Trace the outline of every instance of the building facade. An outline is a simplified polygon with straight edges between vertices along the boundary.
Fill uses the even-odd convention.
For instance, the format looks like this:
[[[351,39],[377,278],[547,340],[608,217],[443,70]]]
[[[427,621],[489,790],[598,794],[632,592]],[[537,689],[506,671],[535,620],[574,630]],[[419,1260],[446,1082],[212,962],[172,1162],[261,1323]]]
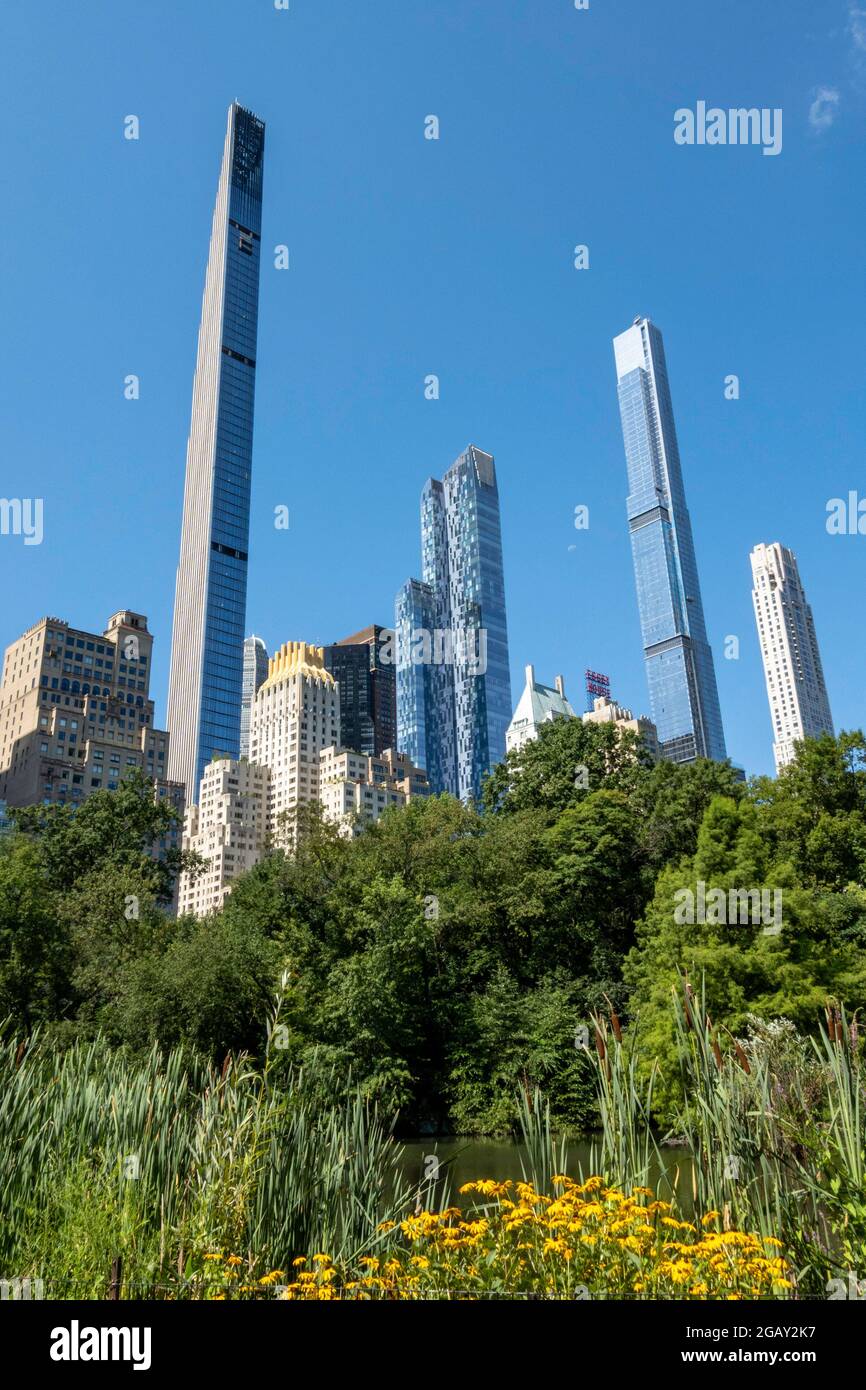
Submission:
[[[342,741],[347,747],[366,754],[380,754],[397,745],[396,710],[396,669],[393,659],[393,643],[391,630],[378,625],[373,625],[324,648],[324,664],[338,682]]]
[[[184,871],[180,877],[178,892],[178,913],[201,917],[221,907],[237,877],[254,866],[262,856],[266,842],[265,830],[269,779],[268,769],[242,760],[217,759],[208,765],[201,780],[197,805],[188,807],[184,821],[183,849],[196,851],[207,863],[198,876]]]
[[[185,788],[167,777],[170,748],[169,733],[154,727],[154,702],[148,697],[153,641],[144,615],[123,609],[113,614],[102,634],[75,628],[60,618],[42,618],[6,649],[0,690],[0,799],[14,807],[43,802],[76,805],[98,790],[114,790],[130,768],[138,769],[155,784],[156,795],[167,800],[182,814]],[[180,838],[176,833],[160,849],[174,847]]]
[[[537,738],[543,726],[561,718],[577,718],[576,714],[565,694],[563,677],[559,674],[555,678],[554,687],[548,687],[537,681],[533,665],[527,665],[525,669],[526,683],[506,733],[506,748],[508,752],[519,749],[526,743]]]
[[[340,746],[340,707],[337,682],[324,663],[325,649],[302,642],[285,643],[269,661],[268,675],[254,698],[250,726],[250,760],[214,759],[205,770],[199,786],[197,804],[188,808],[185,819],[183,846],[207,860],[204,873],[181,875],[178,897],[180,911],[200,916],[220,908],[238,875],[250,869],[270,847],[293,852],[298,842],[300,808],[317,802],[326,818],[338,823],[346,834],[356,834],[391,806],[399,806],[429,791],[426,773],[405,756],[390,749],[370,755]]]
[[[268,653],[264,640],[252,634],[244,640],[243,676],[240,721],[240,758],[249,758],[249,738],[251,711],[256,693],[267,677],[268,671]]]
[[[230,108],[212,228],[200,326],[187,457],[180,553],[176,583],[167,722],[172,733],[170,776],[195,790],[214,751],[235,757],[239,755],[257,337],[264,124],[251,113],[235,103]]]
[[[409,580],[397,595],[395,621],[397,672],[398,746],[427,772],[433,792],[447,791],[463,799],[479,795],[483,776],[505,756],[505,735],[512,716],[498,484],[493,457],[470,445],[440,480],[430,479],[423,490],[421,506],[422,580]]]
[[[336,680],[324,665],[324,648],[303,642],[288,642],[270,659],[268,676],[258,692],[252,708],[250,739],[250,761],[268,768],[269,782],[265,831],[270,844],[291,849],[297,840],[297,809],[319,799],[319,760],[322,749],[340,745],[340,714]]]
[[[753,601],[774,736],[774,756],[777,773],[795,758],[794,741],[834,732],[829,702],[811,608],[806,599],[795,554],[777,542],[757,545],[750,555],[753,580]]]
[[[690,520],[686,503],[661,331],[646,318],[638,318],[630,328],[614,339],[619,401],[629,484],[627,507],[652,718],[657,727],[662,757],[684,763],[703,756],[723,762],[726,752],[713,660],[707,637]]]
[[[660,756],[658,737],[656,727],[653,722],[644,716],[634,717],[630,710],[619,705],[608,697],[600,696],[594,699],[593,709],[582,714],[583,723],[604,724],[613,724],[619,729],[635,733],[642,741],[654,760],[658,760]]]
[[[416,797],[429,795],[429,787],[426,773],[415,766],[407,756],[389,749],[380,755],[367,756],[348,749],[334,747],[324,750],[320,758],[319,800],[326,818],[338,824],[346,835],[360,834],[366,825],[377,820],[390,807],[403,806]]]

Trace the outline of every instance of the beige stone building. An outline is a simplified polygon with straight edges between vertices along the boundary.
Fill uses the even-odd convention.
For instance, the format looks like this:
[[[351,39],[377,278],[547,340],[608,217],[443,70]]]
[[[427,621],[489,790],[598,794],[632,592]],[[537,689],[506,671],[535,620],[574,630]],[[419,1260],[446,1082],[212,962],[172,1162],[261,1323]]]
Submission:
[[[596,697],[593,703],[593,710],[582,714],[583,723],[611,723],[624,730],[628,730],[639,735],[655,760],[659,759],[660,753],[656,726],[651,720],[643,716],[635,718],[629,710],[604,697]]]
[[[339,823],[345,834],[360,834],[366,824],[376,820],[390,807],[404,805],[414,797],[429,795],[429,785],[425,771],[414,766],[408,756],[389,750],[378,756],[370,756],[335,747],[324,749],[320,757],[320,782],[319,799],[327,819]]]
[[[269,660],[269,673],[253,701],[250,726],[250,761],[267,767],[270,775],[266,828],[266,835],[275,846],[291,848],[296,834],[296,812],[299,807],[319,799],[319,758],[323,749],[340,743],[339,691],[335,679],[323,664],[323,648],[303,642],[288,642]]]
[[[197,851],[207,862],[206,868],[197,875],[186,873],[181,875],[178,896],[178,911],[200,917],[221,907],[235,879],[259,861],[264,850],[269,780],[269,769],[243,760],[216,759],[206,769],[200,784],[199,804],[188,808],[184,821],[183,848]]]
[[[340,747],[339,685],[323,664],[324,648],[302,643],[287,643],[270,659],[268,676],[253,700],[250,723],[250,760],[216,759],[206,770],[200,784],[198,805],[189,807],[185,821],[183,847],[201,854],[208,866],[197,878],[185,873],[180,879],[179,910],[200,916],[221,906],[238,875],[252,867],[271,846],[292,852],[297,840],[297,811],[306,804],[319,803],[326,817],[340,824],[346,834],[356,833],[389,808],[430,792],[425,771],[414,766],[408,757],[390,750],[380,755],[367,755]]]
[[[0,686],[0,798],[10,806],[25,806],[42,802],[76,805],[97,790],[114,790],[129,768],[138,768],[154,782],[157,796],[166,797],[182,813],[184,786],[166,779],[170,734],[154,728],[154,704],[148,695],[153,641],[144,615],[123,609],[113,614],[102,634],[75,628],[62,619],[47,616],[36,623],[6,649]],[[180,837],[175,835],[158,848],[163,849]]]

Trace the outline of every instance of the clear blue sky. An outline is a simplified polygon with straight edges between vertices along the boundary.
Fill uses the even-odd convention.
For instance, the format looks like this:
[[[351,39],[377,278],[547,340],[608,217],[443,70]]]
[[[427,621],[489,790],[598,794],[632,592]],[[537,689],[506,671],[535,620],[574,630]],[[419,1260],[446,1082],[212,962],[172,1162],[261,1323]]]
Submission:
[[[147,613],[156,638],[154,695],[163,721],[196,333],[227,105],[235,97],[267,120],[263,245],[289,244],[289,272],[263,259],[247,624],[272,646],[290,638],[329,642],[371,622],[391,622],[395,589],[419,568],[419,493],[470,441],[495,454],[501,493],[514,701],[528,661],[550,684],[558,671],[579,706],[585,666],[611,673],[616,697],[640,713],[648,708],[625,510],[626,479],[610,339],[641,313],[664,331],[682,458],[729,753],[750,772],[772,770],[771,730],[751,607],[748,553],[755,542],[779,540],[796,550],[814,612],[837,728],[864,724],[866,538],[826,535],[826,500],[866,486],[864,463],[864,116],[866,112],[866,0],[727,0],[593,0],[585,13],[568,0],[299,0],[280,13],[270,0],[150,0],[146,3],[4,7],[5,189],[2,247],[3,496],[45,498],[45,541],[38,547],[0,536],[1,645],[47,613],[96,630],[121,606]],[[783,153],[771,159],[755,148],[676,146],[672,113],[701,99],[715,105],[783,108]],[[141,376],[141,400],[123,400],[125,374]],[[572,269],[575,244],[589,244],[590,270]],[[140,116],[141,140],[123,140],[125,115]],[[724,400],[726,374],[740,375],[741,400]],[[424,400],[426,374],[441,377],[441,400]],[[575,505],[590,506],[590,530],[574,531]],[[740,636],[740,660],[723,659],[725,635]],[[427,114],[442,122],[439,142],[422,138]],[[276,505],[290,507],[290,530],[273,529]]]

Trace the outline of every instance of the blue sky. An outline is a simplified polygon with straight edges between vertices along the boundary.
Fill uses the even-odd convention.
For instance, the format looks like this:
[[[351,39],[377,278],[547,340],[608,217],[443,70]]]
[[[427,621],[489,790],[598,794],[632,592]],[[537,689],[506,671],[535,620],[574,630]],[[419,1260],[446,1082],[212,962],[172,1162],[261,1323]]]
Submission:
[[[418,506],[421,487],[472,441],[495,455],[500,483],[514,702],[528,661],[545,682],[559,671],[580,706],[585,666],[611,673],[615,696],[642,714],[648,705],[625,511],[626,480],[610,339],[644,313],[662,328],[729,753],[750,772],[772,770],[772,737],[751,605],[748,554],[755,542],[779,540],[795,550],[812,604],[837,728],[866,724],[862,630],[866,538],[826,534],[826,500],[866,487],[863,448],[864,185],[862,135],[866,105],[866,2],[595,0],[582,12],[569,0],[298,0],[279,12],[270,0],[154,0],[136,7],[90,0],[87,5],[4,6],[6,134],[2,268],[3,496],[44,498],[44,543],[0,536],[1,645],[47,613],[96,630],[121,606],[147,613],[156,638],[153,693],[163,722],[193,368],[211,218],[228,103],[235,97],[267,121],[263,246],[289,245],[292,268],[279,272],[263,257],[247,624],[272,646],[289,639],[330,642],[371,622],[390,622],[396,588],[420,567]],[[674,110],[697,103],[783,108],[783,152],[773,159],[752,147],[680,147],[673,142]],[[126,374],[140,375],[140,400],[123,399]],[[139,115],[140,140],[123,140],[125,115]],[[590,269],[573,269],[575,244],[590,246]],[[723,659],[725,635],[740,636],[740,660]],[[290,530],[274,529],[274,506],[290,507]],[[741,399],[725,400],[724,377],[739,375]],[[424,378],[439,375],[440,400],[424,400]],[[590,506],[589,530],[573,529],[576,505]],[[428,114],[440,118],[440,140],[423,139]]]

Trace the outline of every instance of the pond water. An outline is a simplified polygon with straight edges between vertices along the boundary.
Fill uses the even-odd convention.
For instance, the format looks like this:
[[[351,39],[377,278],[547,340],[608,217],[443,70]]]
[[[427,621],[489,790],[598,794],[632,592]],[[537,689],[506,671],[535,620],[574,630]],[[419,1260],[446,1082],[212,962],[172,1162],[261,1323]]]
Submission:
[[[459,1203],[458,1190],[462,1184],[484,1178],[518,1181],[523,1179],[522,1161],[526,1162],[526,1146],[515,1141],[478,1138],[430,1139],[403,1141],[403,1175],[414,1185],[437,1172],[440,1180],[447,1176],[450,1181],[451,1199]],[[686,1212],[691,1206],[691,1155],[683,1148],[662,1148],[662,1165],[655,1165],[647,1184],[666,1200],[669,1194],[664,1184],[660,1192],[656,1184],[664,1171],[667,1181],[676,1187],[681,1207]],[[570,1177],[578,1177],[582,1168],[587,1175],[592,1171],[590,1164],[591,1141],[569,1143],[566,1171]]]

